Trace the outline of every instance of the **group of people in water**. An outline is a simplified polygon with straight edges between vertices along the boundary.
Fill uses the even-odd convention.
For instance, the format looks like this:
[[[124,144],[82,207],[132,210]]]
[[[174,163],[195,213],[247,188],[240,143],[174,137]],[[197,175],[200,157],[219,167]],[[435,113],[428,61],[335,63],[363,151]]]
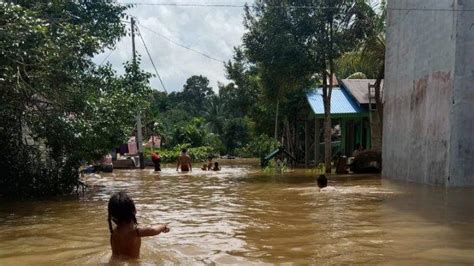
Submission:
[[[163,224],[145,227],[139,226],[136,217],[137,211],[133,200],[124,192],[119,192],[112,195],[108,204],[108,224],[110,232],[110,241],[113,257],[134,258],[139,258],[140,254],[141,240],[142,237],[155,236],[164,233],[168,233],[170,229],[167,224]],[[325,175],[320,175],[316,181],[320,191],[327,187],[328,181]],[[182,154],[184,167],[190,167],[190,160]],[[181,164],[181,162],[178,162],[178,169]]]
[[[141,237],[155,236],[164,233],[168,233],[170,229],[167,224],[163,224],[145,227],[139,226],[136,217],[137,212],[134,201],[124,192],[119,192],[112,195],[108,204],[108,225],[110,232],[110,241],[113,257],[136,258],[140,257]],[[181,170],[183,172],[192,171],[191,157],[187,154],[187,150],[183,149],[177,160],[177,171]],[[218,162],[213,162],[213,155],[208,155],[207,162],[202,165],[201,170],[206,171],[220,171]],[[161,171],[161,158],[158,152],[153,152],[151,158],[155,165],[155,171]],[[327,187],[328,181],[325,175],[321,175],[315,180],[320,191]]]
[[[181,154],[178,156],[177,163],[176,171],[187,172],[192,171],[192,167],[191,158],[187,153],[187,149],[182,149]],[[218,162],[214,162],[212,161],[214,157],[210,154],[207,159],[207,163],[203,164],[201,168],[201,170],[206,171],[220,171],[219,163]],[[153,152],[151,155],[152,162],[153,162],[155,167],[155,171],[161,171],[161,158],[158,152]]]

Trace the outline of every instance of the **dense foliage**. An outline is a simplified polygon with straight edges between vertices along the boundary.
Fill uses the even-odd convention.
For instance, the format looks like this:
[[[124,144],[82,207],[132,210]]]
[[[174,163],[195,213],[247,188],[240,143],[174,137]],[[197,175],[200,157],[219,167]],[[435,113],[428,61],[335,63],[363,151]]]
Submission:
[[[149,94],[148,79],[149,75],[142,72],[137,64],[129,63],[125,64],[125,74],[119,77],[109,66],[97,67],[91,61],[92,56],[107,47],[112,47],[119,38],[125,34],[125,27],[121,21],[125,16],[124,12],[126,8],[111,1],[7,1],[0,3],[0,52],[0,127],[0,167],[2,174],[0,181],[0,195],[5,196],[24,196],[28,197],[52,195],[70,192],[77,183],[78,174],[77,170],[82,160],[95,160],[122,141],[130,132],[135,114],[146,107],[145,96]]]
[[[282,144],[294,155],[303,153],[300,118],[308,118],[306,98],[307,89],[319,85],[328,71],[356,77],[379,75],[383,65],[383,16],[374,16],[374,11],[362,0],[312,0],[305,4],[319,8],[298,8],[302,1],[281,1],[277,7],[274,1],[260,0],[245,10],[243,45],[235,48],[233,58],[224,64],[229,84],[219,84],[217,91],[213,90],[206,77],[197,75],[189,77],[182,89],[168,94],[150,89],[148,80],[151,76],[140,69],[140,56],[136,61],[125,63],[123,76],[115,73],[110,65],[100,66],[93,64],[91,58],[106,48],[112,48],[118,40],[126,34],[124,22],[126,6],[110,1],[20,1],[0,2],[0,170],[0,196],[46,196],[70,192],[77,183],[78,175],[77,169],[81,163],[98,159],[133,135],[136,115],[142,114],[145,138],[159,133],[163,142],[160,152],[164,162],[173,162],[182,147],[186,147],[195,161],[203,160],[210,154],[226,154],[249,157],[262,157]],[[355,60],[363,53],[366,61]],[[144,154],[149,157],[150,149]]]
[[[283,1],[276,5],[274,1],[259,0],[245,10],[244,24],[246,31],[243,37],[243,47],[235,47],[233,59],[225,63],[227,77],[231,82],[227,84],[221,84],[217,95],[209,89],[206,77],[196,76],[189,78],[182,91],[168,94],[156,92],[154,105],[162,126],[165,148],[170,148],[181,143],[186,143],[196,148],[201,145],[214,147],[217,152],[245,156],[259,156],[268,152],[277,145],[284,145],[292,154],[301,154],[304,150],[301,132],[302,124],[297,122],[308,117],[306,98],[307,89],[321,85],[322,74],[331,69],[334,61],[341,56],[348,57],[346,53],[354,49],[375,32],[374,10],[364,1],[316,0],[307,2],[306,6],[314,6],[319,8],[299,8],[301,1]],[[351,69],[358,73],[363,70],[357,65]],[[269,136],[273,136],[272,142]]]
[[[253,86],[248,86],[243,83],[239,86],[232,84],[220,87],[219,94],[215,94],[209,86],[209,80],[202,76],[192,76],[187,81],[182,91],[168,94],[160,92],[154,92],[153,105],[150,119],[158,125],[156,131],[161,135],[163,148],[174,150],[176,146],[185,145],[192,147],[212,147],[212,153],[239,155],[235,153],[239,148],[243,148],[255,135],[255,123],[249,116],[254,107],[254,99],[256,92],[248,92],[247,89],[257,89]]]
[[[251,62],[258,66],[263,87],[267,97],[270,101],[275,102],[275,128],[274,135],[276,139],[282,138],[285,145],[290,151],[296,154],[300,152],[300,148],[295,140],[298,130],[287,130],[297,127],[295,118],[288,115],[295,112],[287,112],[293,104],[302,105],[305,97],[295,98],[311,86],[322,85],[322,90],[325,113],[324,119],[325,161],[328,171],[330,171],[331,157],[331,147],[332,124],[330,114],[331,95],[333,79],[326,76],[332,77],[335,72],[334,61],[346,52],[351,50],[373,33],[375,25],[374,18],[374,13],[366,1],[358,0],[317,0],[305,1],[303,7],[301,1],[282,1],[276,6],[274,1],[264,0],[258,0],[253,7],[246,8],[245,23],[246,31],[243,38],[245,53]],[[286,129],[281,132],[280,128]]]
[[[177,145],[171,148],[163,148],[159,149],[159,154],[161,158],[161,163],[176,163],[177,156],[183,148],[186,148],[190,157],[192,158],[193,162],[202,162],[206,161],[209,156],[214,156],[214,148],[209,146],[192,147],[186,143],[182,145]],[[145,156],[150,159],[152,150],[150,147],[145,150]]]

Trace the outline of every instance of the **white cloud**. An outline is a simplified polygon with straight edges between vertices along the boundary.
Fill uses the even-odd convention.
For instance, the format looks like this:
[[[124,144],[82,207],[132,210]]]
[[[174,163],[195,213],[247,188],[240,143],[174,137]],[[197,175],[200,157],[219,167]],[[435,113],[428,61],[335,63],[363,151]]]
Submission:
[[[241,44],[241,38],[244,32],[243,21],[243,9],[228,7],[185,7],[138,5],[128,10],[128,14],[136,17],[140,24],[168,37],[177,42],[221,60],[226,61],[232,58],[233,47]],[[217,91],[217,81],[226,82],[223,62],[218,62],[173,44],[141,26],[140,29],[153,59],[168,91],[177,91],[181,90],[187,78],[193,75],[203,75],[209,78],[211,86]],[[132,48],[130,36],[126,36],[117,44],[117,48],[108,59],[117,71],[123,72],[122,63],[132,58]],[[137,35],[136,42],[137,51],[142,57],[142,68],[151,73],[154,71],[139,37]],[[170,3],[231,4],[244,5],[244,0],[224,0],[208,2],[176,2],[166,1]],[[93,59],[97,63],[101,63],[110,51],[106,51],[102,54],[98,55]],[[158,78],[152,78],[151,83],[153,88],[162,90]],[[143,3],[165,3],[162,1],[136,1]]]

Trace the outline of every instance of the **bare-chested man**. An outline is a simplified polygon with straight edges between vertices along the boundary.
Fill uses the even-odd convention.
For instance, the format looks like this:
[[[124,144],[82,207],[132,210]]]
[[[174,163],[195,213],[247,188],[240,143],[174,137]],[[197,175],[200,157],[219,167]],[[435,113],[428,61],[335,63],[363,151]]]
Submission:
[[[187,149],[182,149],[181,155],[178,157],[177,168],[177,172],[181,165],[181,171],[183,172],[192,171],[191,159],[189,155],[187,153]]]

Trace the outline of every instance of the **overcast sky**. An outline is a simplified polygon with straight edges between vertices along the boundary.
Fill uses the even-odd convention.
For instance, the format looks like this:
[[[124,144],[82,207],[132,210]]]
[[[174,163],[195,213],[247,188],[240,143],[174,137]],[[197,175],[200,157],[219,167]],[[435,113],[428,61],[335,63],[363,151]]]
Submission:
[[[217,91],[217,82],[229,82],[225,80],[223,62],[232,58],[233,47],[241,44],[241,39],[244,32],[243,22],[243,9],[227,7],[186,7],[137,5],[128,10],[128,14],[135,16],[141,25],[140,29],[156,66],[168,92],[181,90],[187,78],[193,75],[203,75],[209,78],[211,86]],[[107,59],[119,73],[123,73],[122,63],[131,59],[132,55],[131,37],[127,36],[122,38],[115,49]],[[155,0],[127,1],[123,0],[118,2],[156,3],[231,4],[242,5],[247,1],[243,0]],[[142,56],[142,68],[151,73],[155,73],[138,35],[136,41],[137,52]],[[221,61],[218,62],[205,57],[197,53],[187,50],[172,43],[168,40],[146,29],[146,27],[174,41],[204,53]],[[98,55],[93,59],[98,65],[109,55],[110,49]],[[157,78],[153,78],[150,83],[154,89],[163,90]]]
[[[205,75],[210,81],[210,85],[217,93],[217,82],[228,82],[225,77],[223,63],[233,57],[233,47],[241,44],[241,39],[244,32],[243,21],[243,8],[229,7],[221,7],[171,6],[143,5],[143,3],[150,4],[164,4],[231,5],[243,5],[247,2],[252,4],[255,0],[119,0],[120,3],[138,3],[126,12],[137,18],[143,36],[153,60],[168,92],[175,91],[181,91],[187,78],[193,75]],[[123,73],[123,63],[132,57],[131,37],[125,36],[118,44],[116,48],[111,54],[109,49],[93,59],[98,65],[106,58],[119,73]],[[136,40],[137,51],[142,57],[141,67],[151,73],[155,73],[152,65],[138,36]],[[216,59],[216,61],[172,43],[170,40],[203,53]],[[154,89],[164,90],[156,77],[151,79],[151,84]],[[370,0],[376,7],[381,0]]]

